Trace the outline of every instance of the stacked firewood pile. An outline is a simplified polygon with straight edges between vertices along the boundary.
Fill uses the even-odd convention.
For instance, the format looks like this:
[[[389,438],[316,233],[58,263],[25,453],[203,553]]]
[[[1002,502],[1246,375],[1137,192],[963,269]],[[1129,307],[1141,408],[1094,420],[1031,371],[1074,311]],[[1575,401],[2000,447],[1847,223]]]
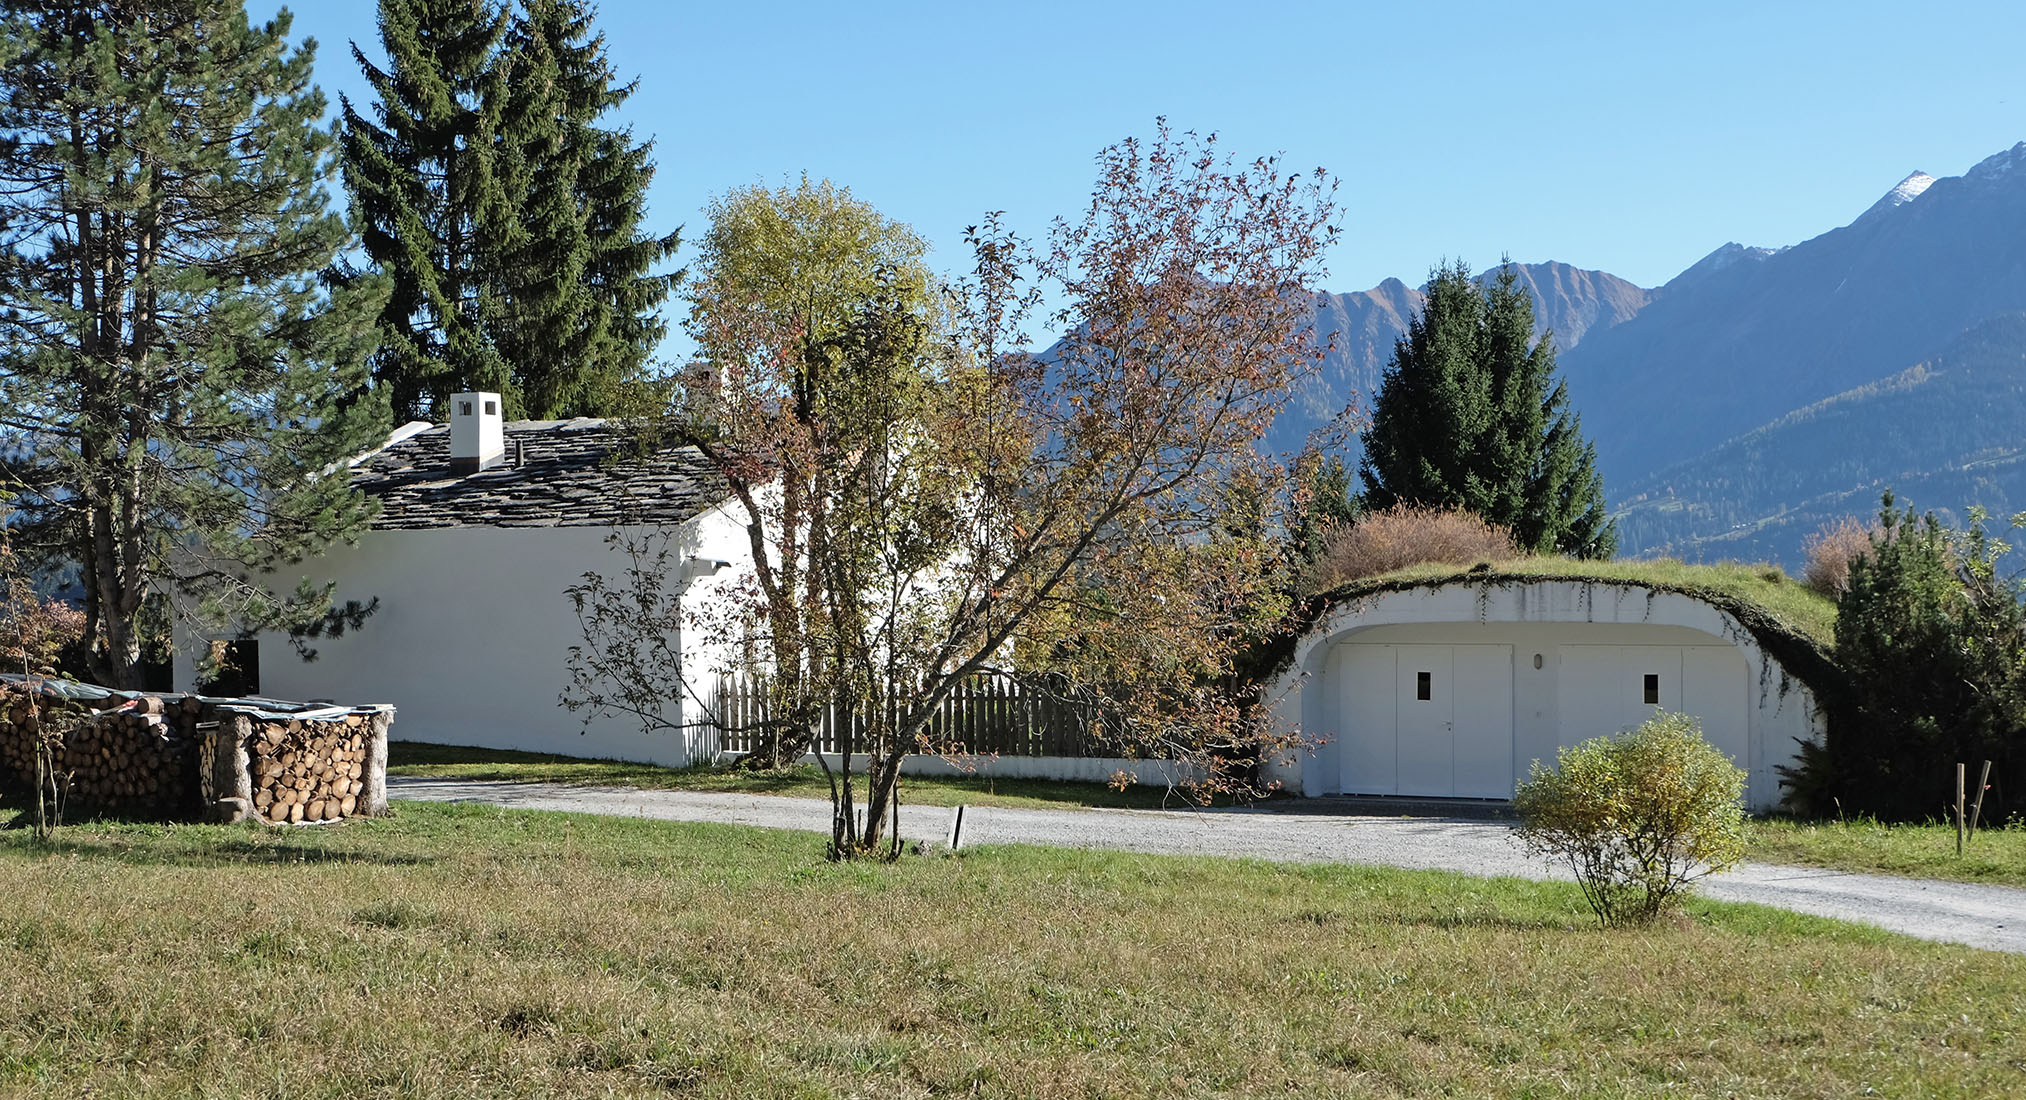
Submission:
[[[0,789],[32,790],[38,773],[37,754],[46,750],[67,808],[173,820],[205,815],[220,820],[257,819],[277,824],[314,823],[385,812],[386,738],[393,714],[392,707],[353,708],[179,695],[130,695],[75,684],[48,682],[31,687],[18,678],[0,681]]]
[[[332,721],[298,720],[256,722],[256,732],[246,745],[251,771],[254,810],[266,821],[291,823],[329,821],[354,815],[365,787],[366,742],[370,735],[365,714],[351,714]]]
[[[196,697],[111,697],[88,701],[39,692],[32,696],[22,684],[0,684],[0,783],[12,789],[32,789],[38,772],[38,752],[45,751],[66,805],[140,816],[181,816],[190,812],[195,775],[192,745],[200,705]]]

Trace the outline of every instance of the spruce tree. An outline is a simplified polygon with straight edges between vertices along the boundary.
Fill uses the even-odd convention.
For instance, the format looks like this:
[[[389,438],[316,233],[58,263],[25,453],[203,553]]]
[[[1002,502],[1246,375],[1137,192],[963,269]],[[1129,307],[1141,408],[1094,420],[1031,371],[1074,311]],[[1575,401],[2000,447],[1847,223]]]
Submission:
[[[381,70],[354,49],[377,96],[370,122],[347,104],[347,172],[372,265],[393,275],[398,287],[384,320],[390,338],[376,370],[403,416],[427,416],[452,391],[476,388],[503,392],[510,415],[546,418],[609,413],[623,384],[640,376],[667,328],[657,313],[674,280],[653,270],[675,250],[676,237],[646,235],[639,229],[653,168],[650,145],[599,123],[632,94],[633,84],[618,84],[584,0],[527,0],[517,16],[489,0],[381,0],[380,30],[389,63]]]
[[[112,687],[139,687],[146,627],[168,595],[182,613],[247,629],[305,629],[328,622],[330,590],[305,583],[289,594],[269,591],[262,576],[364,526],[369,506],[341,477],[319,476],[385,435],[385,409],[368,389],[365,362],[384,288],[376,279],[331,285],[328,265],[353,242],[341,217],[329,209],[332,136],[318,126],[326,101],[311,83],[310,48],[288,49],[288,15],[253,27],[238,0],[155,0],[144,5],[55,0],[11,7],[0,21],[0,401],[14,448],[3,473],[18,486],[26,519],[18,533],[47,559],[76,568],[83,593],[91,676]]]
[[[500,49],[509,23],[505,9],[489,0],[380,0],[378,28],[388,64],[375,66],[355,44],[352,51],[376,97],[369,118],[343,100],[342,162],[369,266],[391,278],[393,289],[381,317],[382,340],[372,371],[400,419],[430,418],[453,392],[474,389],[506,392],[515,404],[508,368],[488,334],[510,307],[502,298],[498,253],[515,232],[521,205],[499,164],[509,71]]]
[[[1532,300],[1509,265],[1486,287],[1473,280],[1466,265],[1459,263],[1434,270],[1422,312],[1398,341],[1376,397],[1360,468],[1362,508],[1377,510],[1402,502],[1470,511],[1509,530],[1522,548],[1589,558],[1608,558],[1616,548],[1616,527],[1605,511],[1594,449],[1582,436],[1579,419],[1570,408],[1565,384],[1557,380],[1551,336],[1535,339]]]
[[[510,267],[522,272],[512,324],[502,330],[504,354],[521,382],[528,410],[539,416],[599,415],[611,411],[617,387],[641,376],[667,329],[659,311],[675,280],[653,270],[677,248],[677,234],[655,237],[641,231],[646,193],[654,173],[650,142],[634,143],[628,131],[600,126],[601,120],[631,97],[635,83],[618,83],[585,0],[527,0],[510,39],[514,67],[513,90],[522,100],[509,113],[524,129],[511,138],[527,174],[518,256]]]

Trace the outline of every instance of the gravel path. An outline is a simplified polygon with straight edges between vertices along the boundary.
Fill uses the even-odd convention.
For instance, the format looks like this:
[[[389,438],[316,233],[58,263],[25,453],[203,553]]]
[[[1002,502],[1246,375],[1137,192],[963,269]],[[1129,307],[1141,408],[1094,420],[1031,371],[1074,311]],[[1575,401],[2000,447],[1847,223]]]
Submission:
[[[1521,855],[1509,840],[1509,828],[1497,822],[1352,815],[1325,798],[1258,808],[1202,810],[1054,810],[972,807],[966,810],[964,844],[1022,843],[1159,853],[1234,856],[1277,861],[1363,863],[1453,871],[1482,876],[1567,877]],[[1866,923],[1917,937],[2026,954],[2026,889],[1932,881],[1763,864],[1748,864],[1705,881],[1701,890],[1712,898],[1759,903],[1817,915]],[[391,798],[482,803],[511,807],[829,832],[829,805],[825,801],[774,796],[389,777]],[[907,840],[945,841],[953,812],[948,808],[903,806],[901,832]]]

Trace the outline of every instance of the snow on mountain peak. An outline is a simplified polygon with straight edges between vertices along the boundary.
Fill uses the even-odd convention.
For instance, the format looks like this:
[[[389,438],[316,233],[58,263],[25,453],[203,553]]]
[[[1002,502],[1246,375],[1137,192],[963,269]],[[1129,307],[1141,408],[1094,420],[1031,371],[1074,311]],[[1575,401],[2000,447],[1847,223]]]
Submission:
[[[1916,169],[1889,192],[1885,198],[1897,206],[1909,202],[1918,197],[1934,182],[1934,177]]]
[[[1935,178],[1924,172],[1916,170],[1906,177],[1870,207],[1860,219],[1892,210],[1915,200],[1935,182]]]

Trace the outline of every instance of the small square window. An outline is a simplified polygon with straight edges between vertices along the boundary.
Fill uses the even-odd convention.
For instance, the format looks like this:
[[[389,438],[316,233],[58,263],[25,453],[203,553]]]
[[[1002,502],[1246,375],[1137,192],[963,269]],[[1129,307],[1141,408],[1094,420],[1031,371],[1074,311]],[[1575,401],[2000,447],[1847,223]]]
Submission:
[[[1417,676],[1416,696],[1418,700],[1426,701],[1432,699],[1432,676],[1430,672],[1424,671],[1418,671]]]
[[[458,415],[463,416],[471,416],[473,412],[473,403],[469,401],[460,401],[458,404]]]
[[[488,399],[484,404],[484,408],[485,414],[489,416],[498,415],[498,407],[497,402]]]
[[[1643,680],[1643,703],[1648,704],[1658,704],[1660,700],[1659,676],[1655,674],[1645,674]]]

